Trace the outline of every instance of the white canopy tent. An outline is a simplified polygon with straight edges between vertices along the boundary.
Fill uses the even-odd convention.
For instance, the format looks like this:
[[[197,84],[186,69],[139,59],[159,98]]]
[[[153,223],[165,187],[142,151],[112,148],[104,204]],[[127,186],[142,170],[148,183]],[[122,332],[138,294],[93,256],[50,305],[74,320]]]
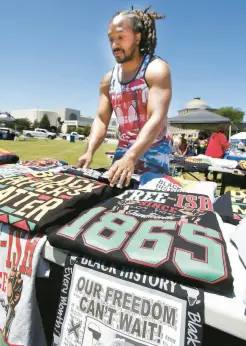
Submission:
[[[246,140],[246,132],[240,132],[230,137],[230,140]]]

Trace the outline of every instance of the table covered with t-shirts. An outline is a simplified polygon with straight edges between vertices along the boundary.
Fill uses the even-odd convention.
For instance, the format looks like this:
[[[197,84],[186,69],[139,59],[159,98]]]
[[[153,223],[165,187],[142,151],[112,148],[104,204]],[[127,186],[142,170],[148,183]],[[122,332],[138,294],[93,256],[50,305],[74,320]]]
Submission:
[[[78,345],[146,345],[201,345],[204,322],[246,341],[245,291],[246,279],[244,248],[241,243],[245,223],[243,210],[246,199],[242,194],[226,194],[219,198],[215,196],[216,184],[211,182],[192,182],[146,173],[131,180],[129,188],[119,189],[110,187],[105,170],[79,169],[54,159],[44,159],[16,163],[10,166],[0,167],[0,244],[1,253],[0,326],[2,343],[6,345],[46,345],[42,324],[35,297],[34,277],[38,275],[47,276],[49,261],[62,265],[64,269],[54,328],[53,346]]]
[[[201,179],[192,173],[196,172],[200,173],[211,172],[221,173],[221,184],[219,188],[220,192],[220,196],[224,194],[228,183],[228,176],[235,176],[246,177],[246,161],[241,159],[242,160],[233,160],[225,158],[223,159],[217,159],[205,156],[206,155],[197,155],[199,156],[181,157],[171,157],[171,171],[173,176],[177,175],[177,172],[183,173],[187,173],[191,176],[196,180],[200,180]],[[244,179],[244,184],[246,188],[246,179]]]

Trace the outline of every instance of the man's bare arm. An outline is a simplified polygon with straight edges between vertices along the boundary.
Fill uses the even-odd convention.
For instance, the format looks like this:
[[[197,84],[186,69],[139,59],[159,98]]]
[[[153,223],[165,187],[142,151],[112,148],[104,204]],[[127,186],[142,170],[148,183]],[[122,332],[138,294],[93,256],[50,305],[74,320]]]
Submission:
[[[155,59],[149,66],[146,72],[146,80],[149,86],[148,104],[147,107],[148,120],[140,132],[135,142],[130,149],[129,149],[121,160],[115,162],[111,168],[109,174],[112,187],[119,178],[119,185],[123,186],[123,183],[126,179],[126,185],[129,184],[132,173],[133,173],[135,164],[140,157],[149,149],[158,135],[166,120],[169,106],[172,94],[171,79],[170,69],[167,63],[159,59]]]
[[[106,135],[108,126],[111,118],[112,112],[112,107],[109,95],[109,89],[111,76],[111,72],[107,72],[109,73],[105,74],[100,83],[100,95],[99,100],[98,113],[92,125],[91,130],[89,142],[86,149],[86,153],[78,159],[77,166],[80,167],[87,168],[91,164],[93,156],[96,151],[102,143]]]

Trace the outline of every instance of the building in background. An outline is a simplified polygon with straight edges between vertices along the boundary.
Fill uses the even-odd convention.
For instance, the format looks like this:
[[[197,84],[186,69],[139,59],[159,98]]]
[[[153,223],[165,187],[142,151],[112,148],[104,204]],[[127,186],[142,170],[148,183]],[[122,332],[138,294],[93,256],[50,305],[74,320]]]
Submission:
[[[58,128],[59,126],[59,122],[63,122],[61,129],[62,133],[66,133],[70,131],[68,130],[75,127],[80,127],[82,128],[86,126],[90,126],[91,128],[94,118],[89,116],[82,116],[79,110],[67,108],[61,108],[57,111],[46,110],[37,108],[37,109],[16,110],[11,112],[11,115],[15,118],[26,118],[33,124],[36,122],[40,122],[44,115],[47,115],[51,126]],[[118,127],[117,121],[114,115],[112,115],[108,129],[107,133],[107,137],[116,138]]]
[[[189,102],[185,105],[184,109],[179,110],[178,112],[179,114],[177,115],[185,115],[186,113],[203,109],[211,109],[211,107],[204,101],[199,97],[195,97],[194,99]]]
[[[40,122],[41,120],[45,114],[47,115],[51,126],[57,126],[57,120],[58,116],[56,111],[55,111],[40,109],[36,109],[16,110],[11,112],[11,115],[15,118],[26,118],[33,124],[35,121]]]
[[[186,104],[183,109],[179,110],[178,112],[180,116],[185,116],[185,114],[189,113],[194,111],[207,109],[208,110],[212,108],[204,101],[199,97],[195,97],[195,98]],[[169,125],[168,128],[168,134],[173,136],[182,134],[191,135],[194,137],[197,137],[199,131],[197,130],[187,129],[183,129],[179,128]]]

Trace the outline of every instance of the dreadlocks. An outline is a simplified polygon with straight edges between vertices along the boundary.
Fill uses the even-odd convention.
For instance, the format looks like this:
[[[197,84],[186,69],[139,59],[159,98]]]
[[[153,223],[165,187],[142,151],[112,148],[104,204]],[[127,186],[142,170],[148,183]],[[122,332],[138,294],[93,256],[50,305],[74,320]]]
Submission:
[[[116,13],[112,19],[113,20],[116,16],[121,15],[127,16],[131,20],[134,33],[141,33],[140,50],[142,54],[154,54],[157,43],[156,31],[155,20],[165,18],[165,15],[158,15],[157,12],[148,12],[151,6],[147,6],[145,10],[135,9],[134,10],[132,5],[132,10],[126,10]]]

